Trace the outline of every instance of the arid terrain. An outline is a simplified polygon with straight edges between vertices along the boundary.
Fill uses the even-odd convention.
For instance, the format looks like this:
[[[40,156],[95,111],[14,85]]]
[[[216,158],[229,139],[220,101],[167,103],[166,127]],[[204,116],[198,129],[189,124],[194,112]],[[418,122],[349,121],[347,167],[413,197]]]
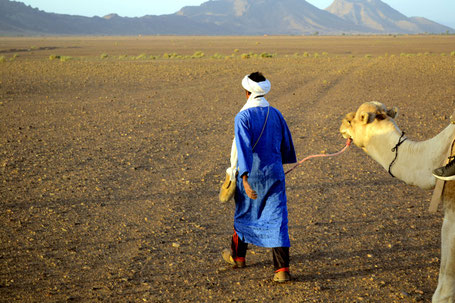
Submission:
[[[434,136],[448,124],[455,105],[455,36],[309,37],[118,37],[88,38],[82,37],[0,38],[0,302],[7,302],[429,302],[437,284],[440,252],[440,230],[443,213],[430,214],[427,210],[432,193],[405,184],[393,178],[381,167],[355,146],[338,158],[315,159],[307,162],[287,176],[292,282],[278,285],[272,282],[273,270],[270,249],[250,246],[245,269],[232,269],[223,263],[220,252],[231,244],[234,205],[218,203],[218,190],[229,162],[235,115],[246,101],[240,82],[245,74],[260,70],[272,81],[272,89],[267,99],[283,113],[290,127],[299,159],[314,153],[339,151],[345,143],[338,130],[343,117],[366,101],[376,100],[401,109],[397,121],[410,139],[421,140]]]

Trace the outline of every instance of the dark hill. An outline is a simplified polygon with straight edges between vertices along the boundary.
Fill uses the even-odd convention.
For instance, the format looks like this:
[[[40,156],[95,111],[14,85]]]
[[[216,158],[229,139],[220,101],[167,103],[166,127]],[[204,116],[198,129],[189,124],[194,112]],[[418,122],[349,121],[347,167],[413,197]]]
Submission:
[[[133,18],[121,17],[115,14],[112,14],[105,17],[88,17],[69,15],[49,13],[33,8],[22,3],[6,0],[0,0],[0,35],[65,35],[137,35],[141,34],[146,35],[168,34],[173,35],[216,35],[224,33],[217,25],[200,23],[183,16],[176,15],[146,16],[139,18]]]

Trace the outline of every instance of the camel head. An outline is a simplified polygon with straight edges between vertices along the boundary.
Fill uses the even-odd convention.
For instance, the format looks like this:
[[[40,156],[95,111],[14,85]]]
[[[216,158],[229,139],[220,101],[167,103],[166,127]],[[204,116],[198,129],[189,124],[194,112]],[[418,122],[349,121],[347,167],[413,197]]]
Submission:
[[[344,138],[351,138],[355,145],[362,148],[366,146],[371,137],[382,131],[389,131],[391,127],[395,127],[396,125],[393,119],[395,119],[398,113],[398,108],[387,109],[385,105],[379,102],[373,101],[371,102],[367,102],[361,105],[356,112],[351,112],[344,118],[340,127],[340,131]]]

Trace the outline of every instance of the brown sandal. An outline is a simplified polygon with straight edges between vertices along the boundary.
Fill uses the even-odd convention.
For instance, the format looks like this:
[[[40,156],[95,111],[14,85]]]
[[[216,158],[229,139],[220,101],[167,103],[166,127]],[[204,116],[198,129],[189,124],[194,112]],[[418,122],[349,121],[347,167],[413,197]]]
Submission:
[[[234,267],[232,268],[243,268],[246,266],[246,262],[243,260],[244,261],[238,260],[234,260],[229,249],[225,249],[222,253],[222,256],[224,260],[225,261],[231,265]]]

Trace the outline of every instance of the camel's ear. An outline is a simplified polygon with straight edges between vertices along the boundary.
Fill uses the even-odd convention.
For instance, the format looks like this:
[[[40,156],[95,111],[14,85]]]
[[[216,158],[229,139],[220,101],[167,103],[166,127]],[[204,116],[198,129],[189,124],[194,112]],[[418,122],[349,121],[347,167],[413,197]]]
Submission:
[[[362,112],[360,115],[360,120],[365,124],[371,123],[375,119],[376,115],[375,113],[367,112]]]
[[[387,115],[393,119],[395,119],[398,115],[398,108],[396,107],[391,108],[393,109],[388,109],[387,111]]]

